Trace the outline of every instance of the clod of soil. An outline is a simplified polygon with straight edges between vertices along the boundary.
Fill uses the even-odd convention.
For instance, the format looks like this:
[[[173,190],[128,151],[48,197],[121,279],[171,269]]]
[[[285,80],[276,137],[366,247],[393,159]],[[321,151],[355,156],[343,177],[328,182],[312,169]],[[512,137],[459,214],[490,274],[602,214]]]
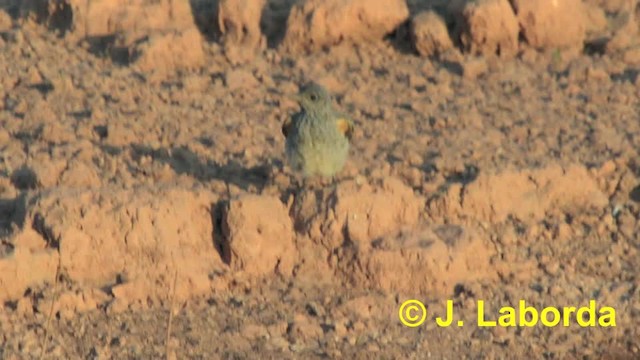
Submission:
[[[0,302],[16,299],[22,296],[27,288],[31,286],[40,286],[46,283],[53,283],[59,261],[59,256],[57,252],[46,248],[47,244],[37,232],[31,229],[25,229],[22,233],[15,237],[14,242],[15,247],[13,251],[10,255],[0,258]]]
[[[197,28],[193,27],[182,31],[156,32],[150,35],[146,40],[136,42],[132,49],[133,61],[140,70],[162,77],[172,73],[176,69],[195,69],[203,65],[205,61],[204,52],[202,46],[202,37]]]
[[[228,258],[233,269],[241,270],[248,274],[256,276],[278,273],[285,275],[290,275],[297,256],[294,244],[294,235],[293,226],[286,207],[278,198],[254,195],[247,195],[231,201],[224,215],[223,224],[223,229],[225,236],[223,247],[224,256]]]
[[[519,28],[518,21],[508,0],[478,0],[480,1],[469,2],[463,6],[461,20],[464,22],[461,25],[462,31],[460,35],[460,40],[465,50],[475,54],[491,55],[496,54],[507,57],[515,55],[518,49],[518,40]]]
[[[20,5],[22,14],[31,14],[38,20],[45,23],[76,38],[96,38],[110,36],[118,32],[134,30],[141,36],[157,30],[183,30],[194,26],[192,10],[188,1],[181,1],[161,0],[157,1],[139,0],[116,1],[110,0],[67,0],[62,2],[55,0],[26,0]]]
[[[451,186],[443,201],[448,213],[461,215],[474,218],[482,221],[501,222],[507,219],[510,215],[523,222],[528,222],[543,219],[547,211],[556,210],[570,210],[574,212],[578,209],[603,209],[608,203],[608,197],[599,188],[596,181],[592,178],[584,167],[575,165],[565,168],[555,165],[543,169],[486,174],[481,173],[475,181],[465,186],[458,184]]]
[[[453,46],[445,21],[440,15],[433,11],[424,11],[412,18],[411,25],[411,36],[413,44],[417,52],[423,56],[432,56],[441,54],[452,48]]]
[[[260,27],[260,22],[263,8],[267,0],[221,0],[218,4],[218,24],[220,31],[223,35],[223,39],[225,54],[229,61],[236,64],[239,63],[249,61],[255,57],[256,51],[266,49],[266,38],[262,33]]]
[[[467,58],[463,60],[460,64],[462,72],[463,77],[467,79],[475,79],[488,71],[488,65],[486,59],[483,57],[479,57],[475,58]]]
[[[634,12],[619,15],[618,26],[614,31],[610,39],[607,41],[605,50],[609,53],[614,53],[618,51],[624,51],[630,48],[637,47],[639,43],[638,39],[639,25]]]
[[[339,268],[345,273],[345,277],[359,286],[397,292],[416,292],[443,295],[453,295],[455,286],[469,281],[495,279],[497,274],[491,265],[492,249],[485,236],[478,230],[464,228],[454,225],[445,225],[435,226],[423,225],[422,227],[394,236],[383,237],[375,241],[373,248],[355,247],[347,248],[343,253]]]
[[[582,0],[565,0],[561,1],[553,0],[512,0],[512,4],[515,10],[522,33],[525,39],[530,46],[541,49],[545,48],[562,47],[582,47],[586,34],[586,20],[585,9]]]
[[[586,2],[588,3],[584,3],[585,15],[586,19],[585,23],[587,36],[593,36],[597,37],[601,35],[603,31],[605,31],[608,25],[607,17],[604,9],[596,4],[590,3]]]
[[[334,249],[346,242],[356,243],[368,248],[372,240],[396,231],[398,227],[415,225],[418,221],[420,211],[425,207],[425,200],[406,185],[396,178],[385,178],[380,183],[372,184],[359,184],[355,181],[342,182],[334,189],[327,188],[317,191],[308,191],[303,193],[295,199],[292,211],[296,226],[299,231],[306,233],[316,242],[323,245],[329,251]]]
[[[153,72],[154,79],[161,79],[177,69],[192,69],[203,65],[204,57],[202,46],[202,37],[194,22],[191,6],[188,1],[176,1],[164,0],[152,2],[141,0],[125,1],[97,0],[93,1],[73,0],[62,2],[50,0],[30,0],[20,4],[23,14],[31,14],[40,22],[48,24],[72,40],[86,40],[96,52],[108,50],[114,60],[121,62],[135,62],[142,71]]]
[[[12,26],[13,21],[12,20],[9,14],[3,10],[0,10],[0,32],[5,32],[9,30]]]
[[[178,187],[139,187],[129,190],[105,188],[101,190],[59,187],[35,195],[27,201],[27,210],[24,229],[16,236],[14,253],[1,261],[4,267],[15,271],[0,271],[0,284],[12,284],[0,293],[0,299],[10,299],[22,294],[25,289],[44,281],[51,281],[59,259],[61,271],[73,281],[94,288],[111,287],[115,298],[122,303],[143,302],[167,298],[169,287],[177,271],[178,281],[177,296],[184,298],[208,291],[210,287],[209,273],[225,266],[214,246],[211,205],[215,197],[207,192],[185,190]],[[25,276],[15,277],[16,272]]]
[[[404,0],[309,0],[293,6],[287,21],[287,27],[282,46],[289,51],[296,51],[300,50],[313,51],[345,41],[349,41],[354,43],[379,40],[396,29],[401,24],[409,18],[409,10]]]

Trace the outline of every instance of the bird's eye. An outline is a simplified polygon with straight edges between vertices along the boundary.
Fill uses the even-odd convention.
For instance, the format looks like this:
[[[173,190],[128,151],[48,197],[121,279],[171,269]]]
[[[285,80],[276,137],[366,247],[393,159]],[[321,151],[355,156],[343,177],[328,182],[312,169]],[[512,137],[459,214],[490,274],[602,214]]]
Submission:
[[[318,96],[315,94],[310,94],[310,100],[314,102],[318,100]]]

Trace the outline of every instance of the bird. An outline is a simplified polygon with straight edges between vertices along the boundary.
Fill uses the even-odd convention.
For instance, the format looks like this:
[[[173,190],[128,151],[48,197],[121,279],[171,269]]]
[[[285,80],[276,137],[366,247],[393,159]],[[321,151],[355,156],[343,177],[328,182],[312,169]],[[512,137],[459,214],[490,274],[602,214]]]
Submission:
[[[318,176],[324,179],[335,180],[335,175],[341,171],[345,164],[349,154],[350,145],[354,131],[354,123],[349,117],[334,109],[331,95],[324,87],[315,82],[311,81],[300,87],[299,93],[293,97],[298,103],[301,110],[285,120],[282,126],[282,132],[285,138],[285,151],[287,162],[295,173],[302,174],[304,179]]]

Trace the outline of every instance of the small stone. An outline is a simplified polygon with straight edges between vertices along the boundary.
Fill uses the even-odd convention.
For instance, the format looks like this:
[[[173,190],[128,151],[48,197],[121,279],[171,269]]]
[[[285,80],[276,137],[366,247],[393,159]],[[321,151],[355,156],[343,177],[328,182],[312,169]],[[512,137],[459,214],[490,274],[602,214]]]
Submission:
[[[515,54],[518,49],[518,38],[519,30],[518,21],[508,0],[479,0],[475,1],[467,2],[462,10],[462,19],[460,39],[464,47],[473,54],[511,56]]]
[[[486,60],[481,57],[478,58],[470,59],[462,63],[462,69],[463,77],[467,79],[472,80],[483,74],[488,70],[488,66]]]
[[[39,71],[36,67],[33,66],[28,69],[27,76],[27,81],[29,85],[32,85],[41,84],[43,81],[42,77]]]
[[[443,18],[433,11],[428,11],[417,14],[411,21],[411,35],[414,46],[416,50],[420,55],[425,56],[439,55],[453,47],[453,44],[450,38],[446,24]]]

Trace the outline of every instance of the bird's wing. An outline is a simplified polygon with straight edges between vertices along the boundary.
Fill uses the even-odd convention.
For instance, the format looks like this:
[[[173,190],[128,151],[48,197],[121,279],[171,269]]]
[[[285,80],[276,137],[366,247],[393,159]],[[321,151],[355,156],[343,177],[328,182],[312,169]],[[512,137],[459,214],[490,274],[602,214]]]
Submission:
[[[351,140],[353,135],[354,129],[354,125],[352,121],[346,116],[342,114],[338,114],[337,118],[336,119],[336,124],[338,128],[338,129],[347,139]]]

